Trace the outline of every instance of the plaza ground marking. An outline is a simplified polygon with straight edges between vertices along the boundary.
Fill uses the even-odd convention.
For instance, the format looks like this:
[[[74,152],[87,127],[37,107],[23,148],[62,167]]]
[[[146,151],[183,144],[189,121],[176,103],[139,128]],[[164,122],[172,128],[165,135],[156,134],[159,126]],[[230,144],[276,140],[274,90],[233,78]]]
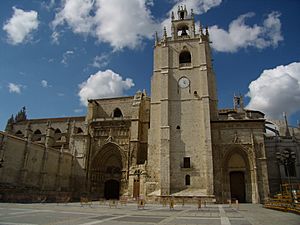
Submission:
[[[1,224],[6,225],[39,225],[37,224],[31,224],[17,223],[6,222],[0,221],[0,225],[3,225]]]
[[[84,215],[88,215],[97,216],[100,214],[96,213],[88,213],[80,212],[72,211],[74,212],[70,211],[57,211],[57,213],[68,214],[73,214],[78,215],[76,214]]]
[[[99,220],[87,223],[79,224],[80,225],[92,225],[105,222],[108,221],[120,218],[131,216],[132,215],[127,214],[129,215],[124,215],[115,217],[107,218],[108,219]]]
[[[55,212],[52,210],[32,210],[28,211],[20,212],[8,213],[8,215],[16,215],[27,214],[41,212]]]
[[[225,212],[222,206],[220,205],[218,205],[218,206],[220,213],[221,221],[221,225],[231,225],[231,224],[228,217],[227,217]]]

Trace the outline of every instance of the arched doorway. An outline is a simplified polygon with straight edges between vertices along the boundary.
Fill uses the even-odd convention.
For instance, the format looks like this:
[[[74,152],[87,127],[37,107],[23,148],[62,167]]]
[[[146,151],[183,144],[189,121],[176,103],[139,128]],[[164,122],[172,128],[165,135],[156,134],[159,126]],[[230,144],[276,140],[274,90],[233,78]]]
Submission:
[[[246,202],[245,189],[245,183],[244,172],[240,171],[232,171],[234,172],[230,172],[230,185],[231,199],[235,199],[242,203]]]
[[[91,168],[90,181],[90,191],[92,195],[97,197],[109,199],[119,199],[121,187],[122,173],[123,173],[124,163],[121,150],[119,146],[113,143],[110,143],[105,145],[97,152],[92,160]]]
[[[228,185],[229,185],[230,198],[233,200],[237,200],[241,203],[246,203],[244,202],[250,201],[249,196],[247,198],[247,189],[249,192],[251,182],[249,182],[249,172],[247,164],[247,159],[243,154],[242,150],[238,151],[236,151],[231,154],[228,158],[227,165],[227,175],[229,179]]]
[[[104,198],[107,199],[119,199],[120,191],[120,182],[116,180],[110,179],[105,182],[104,191]]]

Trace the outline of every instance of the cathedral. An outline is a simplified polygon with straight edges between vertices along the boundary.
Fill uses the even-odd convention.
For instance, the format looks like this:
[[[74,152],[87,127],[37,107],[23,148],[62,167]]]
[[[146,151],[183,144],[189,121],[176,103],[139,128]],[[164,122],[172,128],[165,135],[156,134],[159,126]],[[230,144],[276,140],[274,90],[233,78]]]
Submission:
[[[185,7],[179,7],[177,12],[171,15],[171,35],[165,29],[161,38],[155,37],[153,75],[151,81],[151,97],[144,91],[138,91],[134,96],[102,99],[89,99],[88,104],[87,115],[82,117],[47,118],[43,119],[27,119],[25,107],[16,116],[9,119],[5,132],[0,132],[0,201],[10,199],[10,193],[16,196],[21,192],[34,193],[71,193],[74,197],[86,193],[95,198],[117,199],[123,196],[137,198],[142,196],[146,198],[167,196],[198,197],[211,198],[220,203],[226,202],[230,199],[236,199],[240,202],[258,203],[280,191],[280,184],[288,182],[300,183],[300,127],[288,127],[287,122],[278,124],[266,122],[264,113],[244,108],[242,96],[234,96],[234,107],[230,109],[218,109],[218,101],[215,76],[212,63],[209,33],[208,29],[196,29],[193,11],[189,13]],[[288,164],[278,164],[276,156],[287,151],[295,160]]]

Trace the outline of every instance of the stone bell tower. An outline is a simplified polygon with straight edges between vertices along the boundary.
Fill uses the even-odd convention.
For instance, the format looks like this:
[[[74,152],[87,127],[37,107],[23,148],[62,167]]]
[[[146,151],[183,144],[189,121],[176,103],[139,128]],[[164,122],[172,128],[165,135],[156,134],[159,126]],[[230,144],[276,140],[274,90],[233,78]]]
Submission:
[[[209,44],[209,33],[200,26],[199,32],[196,31],[193,11],[189,14],[185,6],[178,8],[176,17],[172,11],[171,36],[168,36],[165,28],[161,39],[156,35],[154,54],[154,68],[151,86],[151,111],[148,144],[148,171],[147,194],[154,193],[158,195],[185,194],[192,191],[196,195],[213,195],[213,168],[211,134],[211,120],[217,119],[217,97],[215,79],[211,59],[211,50]]]

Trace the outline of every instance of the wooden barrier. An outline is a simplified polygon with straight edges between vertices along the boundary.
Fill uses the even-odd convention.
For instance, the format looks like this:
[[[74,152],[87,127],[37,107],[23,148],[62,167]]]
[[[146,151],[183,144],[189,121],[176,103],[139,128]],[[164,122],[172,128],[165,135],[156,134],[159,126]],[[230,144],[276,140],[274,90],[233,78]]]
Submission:
[[[114,207],[117,208],[118,202],[118,200],[110,200],[109,202],[109,206],[110,208]]]
[[[185,203],[185,198],[182,198],[182,207],[184,207]]]
[[[299,214],[300,214],[300,203],[296,200],[298,199],[292,199],[292,196],[289,194],[285,194],[283,195],[278,195],[271,198],[265,202],[264,207],[266,208],[278,210],[286,212],[293,212]]]
[[[38,199],[39,203],[45,203],[47,199],[47,196],[39,196]]]
[[[128,197],[121,197],[120,200],[120,204],[121,206],[126,205],[127,205],[128,199]]]
[[[70,196],[57,196],[56,198],[56,202],[57,204],[61,203],[68,204],[66,203],[70,202],[71,198]]]
[[[106,200],[104,198],[100,198],[99,201],[99,205],[105,205],[106,204]]]
[[[137,208],[140,209],[144,209],[145,205],[145,200],[143,199],[139,199],[138,202]]]
[[[167,206],[167,202],[168,198],[164,197],[161,198],[161,203],[163,207],[166,207]]]
[[[82,207],[86,205],[90,206],[91,208],[92,204],[92,201],[87,197],[80,197],[80,201],[81,207]]]

